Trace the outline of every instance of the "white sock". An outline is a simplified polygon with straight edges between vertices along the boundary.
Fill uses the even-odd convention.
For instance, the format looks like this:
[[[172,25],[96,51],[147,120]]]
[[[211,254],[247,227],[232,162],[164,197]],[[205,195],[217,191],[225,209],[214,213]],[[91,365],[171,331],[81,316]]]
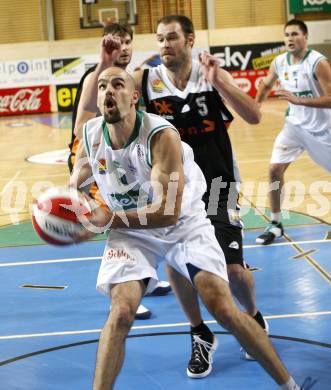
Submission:
[[[271,220],[277,222],[277,223],[280,222],[281,218],[281,212],[276,212],[278,213],[271,213]]]
[[[293,378],[294,377],[290,377],[288,381],[284,384],[280,386],[281,389],[286,390],[300,390],[300,386],[296,384],[296,383]]]

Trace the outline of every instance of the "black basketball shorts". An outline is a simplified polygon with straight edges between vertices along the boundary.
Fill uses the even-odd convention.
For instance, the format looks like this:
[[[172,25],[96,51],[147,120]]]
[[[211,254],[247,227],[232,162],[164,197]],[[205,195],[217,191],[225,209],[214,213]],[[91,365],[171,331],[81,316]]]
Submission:
[[[234,210],[227,210],[227,201],[225,200],[220,202],[217,213],[217,215],[208,215],[215,230],[216,237],[224,253],[226,262],[228,264],[239,264],[246,268],[245,262],[243,258],[243,224],[239,215],[239,207]]]

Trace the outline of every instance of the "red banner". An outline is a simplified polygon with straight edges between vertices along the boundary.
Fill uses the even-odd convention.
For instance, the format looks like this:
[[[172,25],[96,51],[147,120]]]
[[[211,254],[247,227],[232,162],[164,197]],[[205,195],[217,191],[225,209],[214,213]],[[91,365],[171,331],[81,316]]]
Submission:
[[[40,86],[36,87],[15,88],[7,89],[0,89],[0,116],[11,115],[31,114],[36,113],[47,113],[51,112],[50,90],[50,86]]]
[[[250,96],[255,97],[257,92],[258,86],[261,81],[268,73],[268,69],[263,69],[259,70],[255,70],[235,71],[230,72],[234,78],[238,86],[245,92]],[[278,82],[276,82],[269,96],[274,96],[275,92],[279,86]]]

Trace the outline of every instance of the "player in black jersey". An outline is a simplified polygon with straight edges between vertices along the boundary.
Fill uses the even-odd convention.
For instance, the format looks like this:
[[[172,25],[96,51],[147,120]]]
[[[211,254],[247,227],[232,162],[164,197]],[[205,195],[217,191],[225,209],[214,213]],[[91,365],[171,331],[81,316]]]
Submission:
[[[102,71],[112,65],[119,67],[125,70],[131,60],[132,54],[132,49],[133,31],[130,25],[125,23],[113,23],[105,25],[101,42],[100,57],[100,62],[87,70],[82,77],[79,83],[73,109],[72,118],[72,137],[69,145],[70,153],[68,160],[68,166],[71,173],[74,165],[76,152],[80,141],[82,137],[82,132],[84,123],[93,118],[102,114],[94,103],[88,98],[97,92],[94,91],[95,85],[93,77],[97,77]],[[160,281],[151,295],[164,295],[170,292],[171,288],[168,282],[164,281]],[[152,312],[143,305],[139,305],[135,318],[142,319],[149,318]],[[99,193],[97,186],[95,184],[91,187],[90,194],[102,207],[107,207],[104,203]]]
[[[147,104],[153,104],[158,113],[174,123],[185,140],[192,143],[196,159],[205,173],[209,188],[208,211],[215,227],[220,244],[224,248],[223,236],[230,239],[224,250],[229,268],[235,269],[229,273],[232,284],[232,289],[246,309],[264,329],[265,323],[261,314],[257,310],[255,304],[254,282],[247,270],[242,259],[241,227],[236,204],[238,192],[237,186],[239,178],[226,128],[232,117],[220,98],[219,93],[226,99],[240,116],[250,123],[257,123],[260,119],[260,112],[255,102],[236,87],[230,75],[219,67],[214,57],[206,53],[201,55],[200,64],[192,63],[191,51],[194,41],[194,31],[191,21],[183,16],[165,17],[158,26],[158,38],[163,65],[160,75],[149,84],[150,91],[155,92],[157,97],[165,97],[168,89],[174,93],[168,93],[177,101],[147,99]],[[198,378],[208,375],[211,370],[212,356],[218,341],[202,320],[196,293],[190,282],[170,268],[170,273],[176,291],[184,310],[193,326],[191,331],[192,341],[192,355],[187,372],[190,377]],[[239,340],[245,345],[249,341],[251,346],[250,350],[283,390],[300,390],[275,353],[264,332],[259,331],[259,336],[253,339],[243,335]],[[205,274],[190,264],[186,264],[191,280],[202,280],[207,291],[206,296],[212,307],[211,312],[214,316],[221,307],[226,317],[225,322],[236,337],[241,336],[234,328],[258,327],[249,316],[245,316],[247,322],[240,324],[240,320],[232,317],[226,305],[226,300],[213,300],[213,295],[209,293],[216,285],[209,285],[213,279],[211,274],[204,279]],[[142,87],[143,71],[137,71],[134,76],[138,90]],[[92,106],[96,104],[96,91],[90,90],[86,97]],[[233,279],[248,278],[248,282],[237,290]],[[233,181],[234,191],[230,191],[230,183],[225,181]],[[177,126],[176,120],[184,119]],[[186,95],[187,101],[180,102]],[[223,182],[218,176],[223,176]],[[210,158],[213,154],[215,161]]]
[[[237,203],[239,192],[240,177],[227,129],[233,119],[232,115],[224,104],[224,99],[246,122],[254,124],[260,121],[260,112],[256,103],[236,86],[231,75],[219,67],[217,59],[206,52],[200,54],[200,61],[192,60],[192,47],[194,43],[194,28],[190,19],[184,16],[174,15],[164,17],[157,24],[157,38],[162,64],[155,68],[136,71],[134,75],[138,87],[142,92],[147,111],[160,115],[170,121],[179,130],[182,140],[186,142],[193,148],[196,161],[204,173],[208,188],[204,198],[208,214],[215,228],[215,232],[226,259],[231,290],[245,310],[267,331],[267,324],[256,305],[254,280],[243,259],[242,226]],[[199,378],[208,375],[211,370],[211,357],[216,341],[215,337],[204,323],[201,316],[195,290],[174,270],[169,267],[168,271],[171,283],[191,323],[192,345],[192,355],[187,371],[188,377]],[[251,359],[250,355],[244,351],[245,357]]]

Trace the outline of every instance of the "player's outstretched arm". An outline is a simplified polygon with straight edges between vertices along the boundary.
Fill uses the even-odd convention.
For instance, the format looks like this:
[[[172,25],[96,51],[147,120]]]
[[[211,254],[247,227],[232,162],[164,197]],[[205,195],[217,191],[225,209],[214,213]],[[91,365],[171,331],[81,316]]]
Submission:
[[[85,147],[82,139],[79,144],[76,156],[75,162],[71,176],[70,175],[69,185],[82,192],[88,194],[91,184],[94,182],[91,167],[88,160]]]
[[[97,113],[97,84],[98,78],[101,72],[111,66],[114,62],[119,57],[121,50],[121,42],[120,38],[109,34],[102,38],[101,42],[100,51],[100,61],[96,68],[94,72],[91,73],[91,76],[85,79],[83,92],[81,96],[80,104],[83,110],[90,112]]]
[[[86,122],[96,116],[97,110],[93,111],[88,111],[84,108],[91,97],[89,97],[92,92],[93,95],[93,92],[89,91],[90,87],[91,80],[90,79],[95,77],[92,73],[88,74],[85,79],[83,84],[81,96],[78,106],[77,113],[74,130],[74,133],[77,139],[81,140],[82,138],[83,127]],[[96,101],[96,95],[95,98]]]
[[[135,87],[139,92],[141,95],[142,89],[142,82],[143,74],[144,70],[141,68],[136,68],[134,72],[133,71],[132,76],[133,78],[135,83]]]
[[[255,99],[258,104],[260,104],[265,100],[266,100],[268,96],[271,91],[273,86],[278,78],[275,68],[275,64],[273,60],[270,66],[268,74],[264,79],[262,79],[258,87],[258,90]]]
[[[261,116],[260,110],[258,104],[249,96],[238,88],[229,72],[219,67],[219,62],[217,58],[207,52],[200,53],[199,59],[203,73],[207,81],[209,81],[219,93],[245,121],[251,124],[259,123]]]

